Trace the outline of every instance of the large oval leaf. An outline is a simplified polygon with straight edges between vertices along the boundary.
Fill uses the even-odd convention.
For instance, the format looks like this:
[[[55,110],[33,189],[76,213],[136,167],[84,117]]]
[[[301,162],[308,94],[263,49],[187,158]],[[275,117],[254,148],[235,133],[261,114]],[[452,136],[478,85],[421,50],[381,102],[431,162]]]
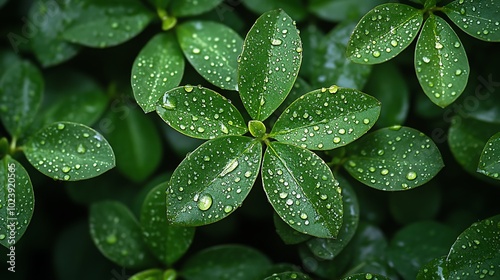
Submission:
[[[57,180],[73,181],[91,178],[99,175],[107,171],[115,166],[115,157],[111,147],[103,136],[91,128],[80,124],[65,122],[58,122],[45,127],[30,138],[24,147],[24,152],[28,160],[34,167],[45,175]]]
[[[422,133],[412,128],[397,126],[388,128],[384,128],[369,134],[357,141],[347,147],[349,158],[343,165],[352,176],[361,182],[371,187],[382,190],[390,191],[407,190],[421,185],[432,179],[440,170],[444,165],[439,150],[431,139]]]
[[[355,62],[365,64],[372,64],[381,63],[391,59],[407,48],[417,35],[423,21],[423,11],[404,4],[394,3],[387,3],[376,7],[368,12],[360,21],[354,30],[347,47],[347,54],[349,58]]]
[[[227,26],[219,23],[206,21],[189,21],[178,26],[176,30],[179,43],[185,55],[196,71],[208,81],[222,89],[237,90],[238,86],[238,82],[237,69],[238,65],[237,60],[241,52],[243,44],[243,40],[237,33]]]
[[[414,61],[417,77],[422,88],[432,102],[441,107],[445,107],[454,102],[464,90],[467,84],[470,70],[466,53],[459,38],[448,23],[440,17],[431,14],[424,24],[422,31],[418,39],[415,51]]]
[[[170,8],[172,12],[173,16],[180,17],[192,16],[201,14],[211,10],[221,3],[224,0],[205,0],[201,1],[197,0],[176,0],[171,2]]]
[[[155,110],[158,99],[167,91],[179,85],[184,73],[184,68],[185,64],[183,55],[176,41],[175,36],[171,33],[160,33],[153,37],[142,49],[135,59],[132,69],[131,78],[131,83],[134,95],[137,102],[146,113]]]
[[[487,41],[500,41],[500,2],[493,0],[483,0],[479,1],[469,0],[455,0],[444,7],[443,10],[454,23],[467,34],[476,38]]]
[[[8,65],[8,69],[0,79],[0,117],[6,130],[14,137],[20,137],[32,123],[35,118],[41,102],[44,88],[44,81],[41,73],[34,65],[27,61],[15,61],[13,65]]]
[[[232,135],[241,135],[247,132],[247,127],[241,115],[234,105],[228,99],[216,92],[202,87],[185,86],[172,89],[165,93],[158,102],[156,110],[159,116],[170,126],[181,133],[188,136],[201,139],[211,139],[219,136]]]
[[[34,195],[31,181],[27,172],[21,164],[7,154],[0,162],[0,244],[7,248],[15,245],[21,238],[25,232],[31,220],[34,210]]]
[[[492,136],[485,145],[480,158],[478,168],[478,172],[486,175],[495,179],[500,180],[500,164],[499,160],[500,156],[500,132]]]
[[[148,253],[148,249],[146,245],[143,241],[140,227],[134,216],[126,206],[121,203],[112,201],[104,201],[93,204],[90,208],[89,221],[90,233],[94,243],[104,256],[123,267],[132,268],[143,268],[149,265],[154,261]]]
[[[153,18],[153,14],[137,0],[109,0],[105,1],[97,0],[81,0],[68,7],[68,11],[76,15],[63,33],[63,37],[70,42],[81,44],[86,46],[103,48],[118,45],[134,37],[142,31],[149,23]]]
[[[328,150],[343,146],[355,140],[364,134],[373,126],[379,115],[380,111],[380,102],[374,98],[359,91],[346,88],[340,88],[334,85],[328,88],[324,88],[310,92],[302,96],[290,105],[279,118],[276,122],[270,134],[271,137],[283,142],[314,150]]]
[[[343,213],[341,190],[331,171],[324,161],[311,151],[287,144],[276,142],[270,142],[264,156],[262,168],[262,182],[268,198],[274,209],[283,220],[293,228],[300,232],[322,238],[329,238],[336,237],[341,229]]]
[[[191,244],[196,228],[176,227],[169,224],[165,215],[166,211],[165,191],[168,185],[167,183],[162,183],[153,188],[148,194],[144,200],[141,211],[141,215],[140,219],[144,240],[151,250],[153,254],[165,264],[170,265],[180,258],[187,250]]]
[[[261,143],[249,137],[235,136],[226,136],[207,141],[186,157],[176,169],[171,178],[167,192],[167,217],[170,222],[177,225],[194,226],[204,225],[215,222],[224,218],[230,214],[240,206],[253,186],[259,171],[262,153],[262,147]]]
[[[298,31],[292,19],[283,10],[274,10],[264,14],[258,18],[245,39],[242,53],[239,59],[238,72],[238,82],[240,95],[244,105],[251,117],[257,120],[264,120],[276,110],[289,93],[299,72],[302,56],[302,45]]]
[[[271,264],[267,257],[254,249],[238,245],[224,245],[222,246],[212,247],[199,252],[188,259],[180,271],[186,280],[205,280],[209,279],[226,280],[256,280],[265,271],[270,268]]]

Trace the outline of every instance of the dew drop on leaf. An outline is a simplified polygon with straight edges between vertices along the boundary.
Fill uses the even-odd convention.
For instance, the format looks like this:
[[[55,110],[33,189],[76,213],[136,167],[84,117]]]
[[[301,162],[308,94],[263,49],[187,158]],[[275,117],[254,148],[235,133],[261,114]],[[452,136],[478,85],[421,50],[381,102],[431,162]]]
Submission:
[[[200,210],[205,211],[209,209],[212,206],[213,200],[211,196],[207,194],[205,194],[200,197],[199,197],[197,205]]]

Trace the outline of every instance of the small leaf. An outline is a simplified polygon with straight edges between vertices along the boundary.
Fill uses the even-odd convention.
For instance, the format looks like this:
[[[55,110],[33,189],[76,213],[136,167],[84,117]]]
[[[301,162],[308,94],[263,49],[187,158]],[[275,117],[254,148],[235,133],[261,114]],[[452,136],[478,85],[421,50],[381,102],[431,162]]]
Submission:
[[[158,185],[152,189],[144,200],[141,211],[141,216],[140,218],[144,240],[151,250],[153,254],[165,264],[170,265],[182,257],[189,247],[194,237],[195,228],[176,227],[169,224],[165,215],[166,209],[165,192],[168,184],[164,183]]]
[[[359,206],[356,195],[347,180],[337,176],[339,182],[342,187],[343,216],[343,220],[341,228],[337,238],[333,239],[315,238],[308,240],[306,244],[313,254],[320,259],[332,260],[347,246],[356,232],[359,220]]]
[[[384,1],[380,0],[360,0],[356,1],[348,0],[311,0],[309,6],[309,10],[314,14],[320,18],[329,21],[341,22],[342,21],[355,19],[356,20],[365,14],[377,5],[384,3]]]
[[[304,4],[301,0],[289,0],[285,1],[279,0],[242,0],[242,1],[246,8],[247,8],[256,14],[260,15],[272,10],[278,9],[282,9],[293,18],[298,21],[306,18],[307,14],[307,9],[305,9]]]
[[[171,33],[160,33],[153,37],[142,49],[135,59],[132,69],[131,78],[131,83],[134,95],[137,102],[146,113],[154,111],[158,100],[166,91],[178,86],[183,76],[185,64],[183,55],[176,41],[175,36]]]
[[[336,84],[343,87],[354,88],[363,88],[371,72],[371,66],[359,64],[353,62],[345,56],[347,44],[350,36],[355,26],[350,22],[346,22],[338,25],[322,39],[316,51],[316,58],[312,61],[313,65],[312,78],[313,85],[320,86],[324,85],[325,83]]]
[[[359,91],[351,89],[338,87],[334,85],[328,88],[324,88],[310,92],[302,96],[290,105],[279,118],[276,122],[269,136],[279,141],[314,150],[328,150],[343,146],[355,140],[363,135],[373,126],[379,115],[380,111],[380,102],[374,98]]]
[[[407,48],[417,35],[423,21],[423,11],[404,4],[394,3],[387,3],[376,7],[368,12],[360,21],[356,27],[347,46],[347,56],[356,63],[371,64],[381,63],[391,59]]]
[[[302,46],[299,34],[294,22],[283,10],[273,10],[259,17],[247,35],[244,42],[243,51],[238,61],[238,83],[241,98],[246,109],[253,119],[262,121],[268,118],[279,106],[284,100],[290,91],[298,74],[302,57]]]
[[[460,235],[452,246],[450,251],[446,259],[446,264],[449,274],[448,279],[457,279],[465,275],[478,279],[488,278],[492,280],[494,275],[498,275],[500,267],[500,214],[473,224]]]
[[[247,127],[241,115],[235,106],[226,98],[218,93],[207,88],[185,85],[187,86],[175,88],[165,93],[158,102],[156,110],[159,116],[169,125],[176,130],[183,134],[194,138],[205,139],[212,139],[216,137],[228,135],[241,135],[247,132]]]
[[[243,44],[243,40],[237,33],[227,26],[219,23],[206,21],[189,21],[178,26],[176,30],[179,43],[186,57],[197,72],[209,82],[222,89],[237,90],[238,86],[238,82],[237,69],[238,65],[237,60],[241,52]]]
[[[404,279],[410,280],[415,279],[421,266],[422,266],[433,259],[446,254],[449,248],[456,238],[456,234],[451,228],[433,221],[425,221],[412,224],[403,228],[397,232],[391,241],[388,249],[389,261]]]
[[[352,176],[361,182],[371,187],[382,190],[389,191],[395,191],[412,189],[425,183],[432,179],[441,169],[444,165],[439,150],[431,139],[422,133],[412,128],[397,126],[384,128],[371,133],[348,146],[349,159],[343,165]]]
[[[149,270],[142,271],[133,275],[128,279],[130,280],[165,280],[163,277],[163,271],[159,269],[147,269]]]
[[[134,216],[126,206],[121,203],[112,201],[103,201],[93,204],[90,208],[89,220],[90,232],[94,243],[104,256],[121,266],[128,268],[143,268],[148,266],[154,261],[148,253],[148,249],[143,241],[140,227]]]
[[[468,80],[470,70],[466,53],[459,38],[445,20],[440,17],[431,14],[424,24],[422,31],[418,39],[415,52],[414,61],[417,77],[422,88],[431,101],[437,105],[444,108],[455,101],[464,90]]]
[[[63,33],[63,38],[71,42],[91,47],[103,48],[118,45],[133,38],[145,28],[153,18],[152,13],[137,0],[110,0],[106,1],[96,0],[81,0],[73,5],[68,6],[68,12],[77,14],[75,19],[71,22]]]
[[[224,245],[209,248],[199,252],[188,259],[181,270],[182,275],[187,280],[205,280],[209,279],[226,280],[254,280],[266,270],[270,268],[271,264],[270,260],[264,255],[254,249],[238,245]]]
[[[205,0],[201,1],[197,0],[176,0],[171,2],[170,8],[174,17],[182,17],[193,16],[201,14],[209,11],[213,9],[223,2],[223,0]]]
[[[280,273],[276,273],[268,277],[264,278],[264,280],[275,280],[288,279],[307,280],[313,280],[309,276],[303,273],[299,272],[284,272]]]
[[[20,137],[32,123],[36,116],[41,103],[44,87],[44,81],[41,73],[33,64],[28,61],[16,61],[14,65],[8,65],[9,69],[0,79],[0,117],[6,130],[14,137]]]
[[[354,274],[340,279],[343,280],[368,280],[366,279],[375,280],[388,280],[390,279],[385,276],[371,273],[357,273],[359,274]]]
[[[500,156],[500,132],[492,136],[485,145],[480,157],[479,164],[477,171],[478,172],[495,179],[500,180],[500,164],[499,160]]]
[[[295,146],[277,142],[270,142],[264,156],[262,168],[262,182],[267,196],[275,211],[286,223],[299,232],[323,238],[331,238],[337,236],[341,228],[343,212],[341,190],[330,169],[322,159],[312,152]]]
[[[34,210],[34,196],[32,184],[29,175],[22,165],[14,159],[7,155],[0,162],[0,240],[0,244],[7,248],[15,245],[21,238],[24,234],[31,220]]]
[[[468,0],[455,0],[444,7],[443,12],[447,14],[450,19],[461,29],[466,33],[476,38],[486,41],[493,41],[497,42],[500,41],[500,23],[499,19],[500,15],[500,3],[495,0],[484,0],[480,1]]]
[[[29,19],[36,24],[37,32],[34,32],[30,41],[33,50],[37,58],[43,66],[47,67],[62,63],[70,59],[76,55],[80,49],[80,46],[69,43],[62,38],[62,34],[67,25],[72,20],[72,14],[65,11],[66,7],[72,4],[69,0],[54,2],[37,0],[32,5],[29,12]]]
[[[167,192],[167,217],[170,222],[176,225],[197,226],[209,224],[221,220],[240,207],[255,182],[260,166],[262,150],[261,143],[249,137],[235,136],[226,136],[207,141],[186,157],[175,170],[171,178]]]
[[[115,166],[115,158],[111,147],[101,134],[90,128],[81,124],[66,122],[58,122],[45,127],[30,138],[24,147],[24,152],[28,160],[34,167],[45,175],[57,180],[73,181],[91,178],[99,175],[109,170]]]

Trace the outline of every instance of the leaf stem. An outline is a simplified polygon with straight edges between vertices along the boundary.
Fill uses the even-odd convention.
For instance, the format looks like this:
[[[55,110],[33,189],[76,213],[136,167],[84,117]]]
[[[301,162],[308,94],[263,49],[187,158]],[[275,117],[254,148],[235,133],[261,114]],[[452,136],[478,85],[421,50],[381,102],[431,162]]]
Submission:
[[[166,31],[171,29],[176,25],[177,21],[177,20],[175,17],[171,16],[169,16],[166,10],[158,8],[157,11],[157,13],[162,22],[162,30]]]

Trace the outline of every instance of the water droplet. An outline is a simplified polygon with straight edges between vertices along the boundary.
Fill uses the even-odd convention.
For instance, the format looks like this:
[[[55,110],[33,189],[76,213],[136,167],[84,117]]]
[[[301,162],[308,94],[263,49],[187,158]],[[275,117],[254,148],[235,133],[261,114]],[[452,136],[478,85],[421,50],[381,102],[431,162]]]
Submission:
[[[443,48],[443,45],[441,43],[437,42],[435,44],[435,48],[439,50]]]
[[[230,162],[224,169],[221,173],[220,176],[222,177],[233,171],[237,168],[239,164],[238,160],[233,160],[235,161]]]
[[[70,175],[66,175],[62,178],[67,181],[70,180],[71,176],[70,178]]]
[[[454,45],[455,48],[459,48],[460,47],[460,43],[459,42],[455,42]]]
[[[330,93],[336,93],[338,91],[339,87],[337,85],[333,85],[329,87],[328,90]]]
[[[113,22],[111,25],[111,27],[115,29],[119,27],[119,24],[117,22]]]
[[[429,63],[430,62],[430,58],[424,56],[422,59],[425,63]]]
[[[211,196],[207,194],[203,195],[199,198],[197,205],[200,210],[205,211],[209,209],[212,205],[213,200]]]
[[[288,195],[289,194],[285,192],[281,192],[279,195],[279,197],[283,199],[287,197]]]
[[[457,76],[461,75],[462,71],[459,69],[455,71],[455,75]]]
[[[106,237],[106,242],[109,244],[115,244],[117,242],[117,238],[115,234],[111,234]]]
[[[246,171],[244,174],[245,177],[248,178],[252,175],[252,172],[250,171]]]
[[[363,120],[364,125],[365,124],[369,124],[370,120],[366,118],[364,119]]]
[[[83,136],[84,138],[88,138],[90,135],[88,133],[84,133]]]
[[[165,95],[163,99],[163,102],[161,106],[165,109],[170,110],[174,110],[176,107],[176,100],[172,97],[168,95]]]
[[[392,40],[391,43],[392,46],[395,47],[399,44],[398,43],[396,40]]]
[[[198,48],[193,48],[192,52],[195,54],[198,54],[202,51]]]
[[[373,57],[377,58],[380,57],[381,53],[378,51],[373,51],[372,53]]]
[[[193,86],[189,85],[185,85],[184,88],[184,90],[188,93],[192,92],[194,88]]]
[[[416,179],[417,175],[415,172],[411,171],[407,173],[406,178],[411,181]]]
[[[383,175],[387,175],[389,172],[389,170],[387,169],[383,169],[383,171],[382,169],[380,173]]]
[[[67,166],[63,166],[65,167],[62,167],[62,172],[67,173],[71,171],[71,168]]]
[[[341,138],[339,137],[334,137],[333,140],[334,143],[337,144],[341,142]]]
[[[77,148],[77,152],[81,154],[85,153],[86,151],[85,147],[81,144],[79,144]]]
[[[233,210],[233,206],[229,205],[227,205],[226,207],[225,205],[224,211],[225,213],[229,213]]]
[[[275,46],[278,46],[282,44],[282,40],[274,38],[271,40],[271,44]]]
[[[65,125],[61,123],[60,122],[57,126],[57,129],[62,130],[65,128]]]
[[[305,213],[301,213],[300,218],[304,220],[308,218],[307,214]]]
[[[0,240],[4,240],[6,236],[7,235],[1,234],[0,235]]]
[[[206,130],[204,128],[200,127],[198,127],[197,130],[198,132],[202,133]]]

